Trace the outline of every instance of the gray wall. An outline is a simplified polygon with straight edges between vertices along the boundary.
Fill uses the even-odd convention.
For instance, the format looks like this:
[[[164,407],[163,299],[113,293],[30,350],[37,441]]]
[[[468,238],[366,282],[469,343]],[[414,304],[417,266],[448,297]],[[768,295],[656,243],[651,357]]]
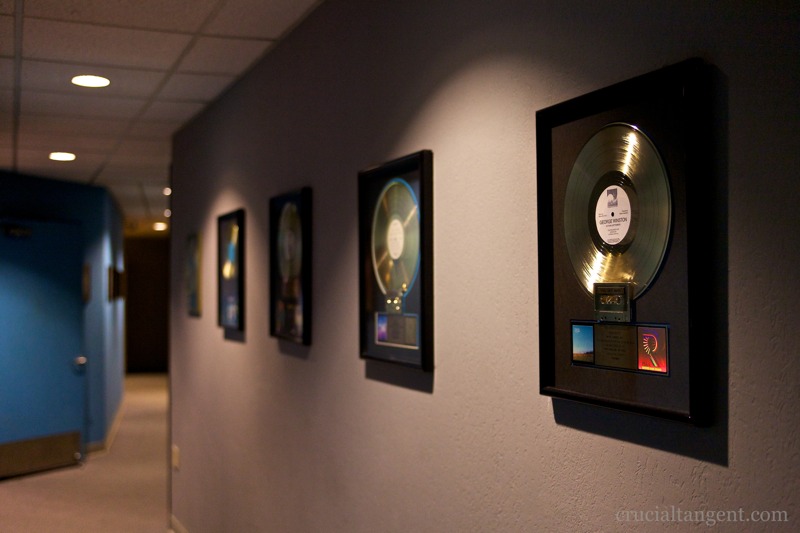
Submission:
[[[662,512],[785,511],[795,523],[800,509],[797,441],[800,418],[794,318],[798,315],[797,246],[800,152],[798,128],[798,11],[796,2],[634,2],[475,0],[329,0],[220,101],[176,136],[174,151],[171,329],[172,442],[180,448],[180,466],[171,477],[172,515],[191,533],[229,531],[612,531],[636,525],[619,523],[620,510]],[[700,56],[719,67],[727,85],[727,122],[718,124],[725,184],[709,213],[728,213],[727,259],[719,265],[720,280],[727,281],[727,310],[713,319],[729,328],[709,332],[721,353],[711,384],[719,417],[713,427],[703,428],[562,402],[539,395],[535,113],[539,109],[692,56]],[[366,364],[358,356],[357,171],[420,149],[433,149],[435,204],[435,371],[430,382],[399,370]],[[314,339],[308,349],[280,343],[268,334],[268,198],[304,185],[314,187]],[[216,318],[216,217],[240,207],[246,209],[246,330],[241,340],[226,340]],[[188,317],[183,279],[187,235],[201,231],[203,250],[203,317]],[[742,530],[743,524],[719,524],[717,530]],[[772,523],[770,530],[790,530],[786,523]]]

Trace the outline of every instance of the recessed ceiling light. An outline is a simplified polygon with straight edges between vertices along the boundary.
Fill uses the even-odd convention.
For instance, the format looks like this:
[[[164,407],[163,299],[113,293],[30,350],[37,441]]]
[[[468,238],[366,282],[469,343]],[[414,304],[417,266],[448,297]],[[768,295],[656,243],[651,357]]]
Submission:
[[[162,192],[163,192],[163,195],[168,196],[170,196],[172,193],[172,189],[169,187],[165,187]]]
[[[171,209],[165,209],[164,214],[165,217],[167,218],[171,217],[172,211],[171,213]]]
[[[110,84],[110,80],[104,77],[93,75],[79,75],[72,78],[72,83],[76,85],[84,87],[97,88],[105,87]]]
[[[156,231],[165,231],[168,227],[168,225],[164,222],[155,222],[153,225],[153,229]]]
[[[64,152],[53,152],[49,154],[49,159],[56,161],[72,161],[76,159],[76,155],[74,153]]]

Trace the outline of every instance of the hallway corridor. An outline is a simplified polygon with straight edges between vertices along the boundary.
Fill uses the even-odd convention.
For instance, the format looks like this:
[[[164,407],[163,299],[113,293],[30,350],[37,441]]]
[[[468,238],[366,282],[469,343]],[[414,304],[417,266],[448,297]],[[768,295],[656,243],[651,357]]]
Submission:
[[[119,417],[120,423],[108,449],[91,453],[83,465],[0,481],[0,533],[162,533],[168,531],[168,447],[167,443],[168,377],[161,374],[132,374],[125,377],[125,393]]]

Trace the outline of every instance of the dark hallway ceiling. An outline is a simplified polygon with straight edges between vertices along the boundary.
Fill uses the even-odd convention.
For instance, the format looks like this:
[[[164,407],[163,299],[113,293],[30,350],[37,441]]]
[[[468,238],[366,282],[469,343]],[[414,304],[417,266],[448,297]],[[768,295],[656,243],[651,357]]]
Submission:
[[[107,188],[123,210],[127,231],[140,231],[164,220],[168,201],[162,191],[168,184],[172,134],[210,103],[320,4],[322,0],[0,0],[0,168],[21,173],[103,186]],[[111,84],[104,88],[86,88],[73,85],[70,78],[79,74],[95,74],[110,78]],[[54,151],[73,152],[77,158],[70,162],[50,161],[47,156]]]

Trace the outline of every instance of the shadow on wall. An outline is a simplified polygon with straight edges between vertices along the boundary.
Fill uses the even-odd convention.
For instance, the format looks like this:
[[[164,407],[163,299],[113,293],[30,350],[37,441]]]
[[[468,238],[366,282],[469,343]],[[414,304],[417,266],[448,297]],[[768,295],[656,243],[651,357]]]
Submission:
[[[379,361],[365,360],[365,374],[366,378],[405,388],[422,392],[433,393],[433,387],[434,377],[432,372],[425,372],[414,368],[399,366],[392,363],[386,363]]]

